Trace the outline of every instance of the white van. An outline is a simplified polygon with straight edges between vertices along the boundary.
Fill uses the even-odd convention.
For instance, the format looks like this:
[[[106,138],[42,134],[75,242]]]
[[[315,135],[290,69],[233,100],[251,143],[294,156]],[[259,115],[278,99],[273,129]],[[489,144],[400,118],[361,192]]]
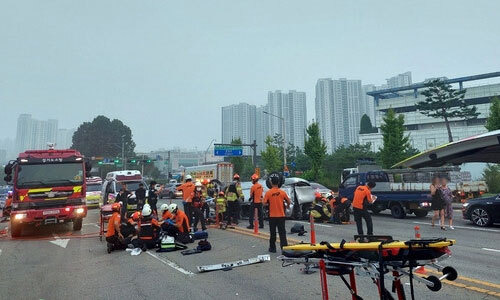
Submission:
[[[101,191],[102,201],[103,205],[114,202],[121,188],[123,183],[127,184],[128,191],[132,193],[131,199],[135,199],[135,190],[139,189],[139,185],[141,182],[146,190],[146,198],[148,195],[148,187],[141,174],[140,171],[134,170],[126,170],[122,171],[118,171],[110,172],[107,174],[102,186],[102,193]]]

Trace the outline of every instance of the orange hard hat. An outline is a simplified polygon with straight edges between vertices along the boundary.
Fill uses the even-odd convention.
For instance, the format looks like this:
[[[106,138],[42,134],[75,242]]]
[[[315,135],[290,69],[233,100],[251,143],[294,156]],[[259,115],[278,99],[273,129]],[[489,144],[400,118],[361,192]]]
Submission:
[[[221,191],[217,194],[220,196],[224,196],[224,193],[225,192]]]
[[[260,177],[256,174],[253,174],[251,177],[252,180],[258,180],[259,178]]]
[[[138,211],[137,211],[132,214],[132,218],[134,221],[138,221],[140,219],[141,215],[142,214]]]
[[[315,193],[315,197],[316,199],[321,198],[323,198],[321,194],[322,193],[316,192]]]
[[[233,179],[238,179],[239,181],[240,177],[239,174],[235,173],[237,174],[234,174]]]
[[[119,202],[115,203],[113,203],[111,207],[113,211],[120,211],[121,206]]]
[[[203,179],[202,182],[203,185],[207,185],[209,182],[209,180],[207,179]]]

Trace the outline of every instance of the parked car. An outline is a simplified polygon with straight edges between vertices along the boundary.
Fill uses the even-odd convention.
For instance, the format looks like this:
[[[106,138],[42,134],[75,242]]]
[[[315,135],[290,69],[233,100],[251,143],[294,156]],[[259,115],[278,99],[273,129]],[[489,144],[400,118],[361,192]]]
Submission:
[[[281,188],[287,193],[290,198],[291,202],[290,208],[285,210],[285,214],[287,218],[300,219],[309,219],[309,212],[311,208],[311,204],[314,200],[315,190],[308,181],[300,178],[292,177],[290,178],[286,178],[284,184]],[[249,200],[250,194],[251,182],[242,182],[241,185],[245,200],[241,206],[241,213],[242,217],[248,217],[250,212],[250,204]],[[268,189],[264,180],[258,181],[263,185],[264,194]]]
[[[483,227],[489,226],[495,223],[500,223],[500,194],[492,197],[477,198],[471,199],[462,205],[462,211],[464,219],[472,221],[475,225]]]
[[[181,185],[180,183],[167,183],[164,188],[159,195],[160,198],[171,198],[169,199],[181,198],[182,196],[182,191],[177,191],[177,187]]]

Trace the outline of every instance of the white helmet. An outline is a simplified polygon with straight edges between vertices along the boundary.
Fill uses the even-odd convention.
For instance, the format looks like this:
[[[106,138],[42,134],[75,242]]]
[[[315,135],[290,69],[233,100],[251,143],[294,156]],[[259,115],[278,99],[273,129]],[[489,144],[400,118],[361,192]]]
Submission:
[[[195,186],[196,187],[202,187],[202,183],[200,181],[196,181]]]
[[[177,204],[173,203],[169,205],[168,209],[170,213],[174,213],[176,212],[178,208]]]
[[[185,176],[185,180],[192,180],[192,176],[188,174],[188,175]]]
[[[151,216],[152,210],[149,204],[145,204],[142,210],[142,216],[147,217]]]
[[[160,211],[163,212],[167,210],[168,210],[169,206],[168,204],[162,204],[160,207]]]

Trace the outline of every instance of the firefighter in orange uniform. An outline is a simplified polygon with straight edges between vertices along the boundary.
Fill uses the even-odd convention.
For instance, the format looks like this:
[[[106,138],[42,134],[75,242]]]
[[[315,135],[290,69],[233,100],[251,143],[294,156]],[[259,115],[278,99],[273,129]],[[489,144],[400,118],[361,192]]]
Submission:
[[[291,203],[289,198],[285,191],[284,191],[278,187],[280,179],[278,175],[274,174],[275,176],[270,177],[272,188],[266,192],[263,203],[269,206],[269,219],[270,239],[269,252],[276,253],[276,229],[277,227],[280,239],[280,247],[288,246],[286,236],[285,221],[285,217],[284,206],[286,201],[287,208],[289,208]]]
[[[263,187],[258,181],[259,178],[257,174],[253,174],[251,177],[253,185],[250,190],[250,194],[251,208],[249,216],[249,223],[248,229],[253,229],[254,225],[255,209],[257,209],[258,218],[259,222],[259,228],[264,228],[262,199],[263,193]]]
[[[121,221],[121,216],[120,212],[121,206],[118,202],[112,204],[112,209],[113,213],[108,222],[108,226],[106,234],[107,248],[107,252],[110,253],[114,250],[123,249],[125,248],[122,242],[124,239],[120,229]]]
[[[191,224],[192,222],[192,200],[191,198],[193,193],[195,189],[195,185],[192,181],[192,177],[189,174],[185,176],[185,183],[176,188],[178,191],[182,191],[183,195],[183,205],[185,214],[187,215],[190,222]]]
[[[358,235],[363,235],[363,230],[362,219],[364,219],[367,225],[367,235],[373,235],[373,225],[371,216],[367,209],[369,204],[373,203],[375,198],[372,197],[371,190],[376,186],[375,182],[370,181],[365,185],[358,186],[355,191],[352,204],[354,217],[356,223]]]

